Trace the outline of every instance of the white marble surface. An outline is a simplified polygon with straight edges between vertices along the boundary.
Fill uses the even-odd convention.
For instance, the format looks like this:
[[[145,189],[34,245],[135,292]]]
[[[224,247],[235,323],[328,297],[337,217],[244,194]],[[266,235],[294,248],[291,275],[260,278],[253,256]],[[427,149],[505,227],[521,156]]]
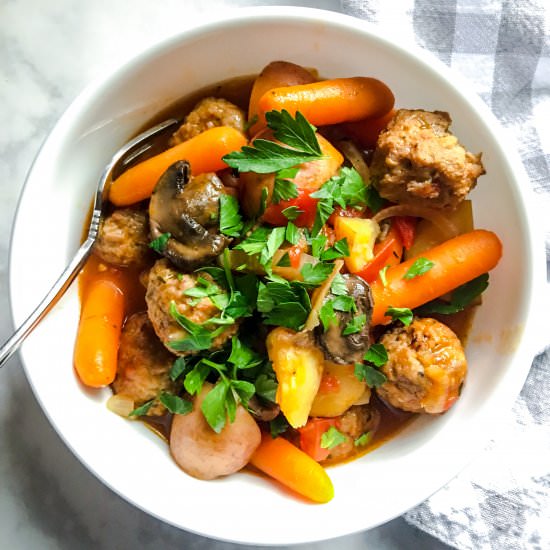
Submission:
[[[0,341],[4,341],[11,332],[7,283],[9,237],[17,202],[26,174],[41,143],[62,112],[85,85],[106,67],[122,61],[135,50],[191,24],[196,14],[226,6],[275,5],[279,2],[165,0],[153,2],[142,0],[90,0],[83,2],[72,0],[0,0],[0,220]],[[23,549],[191,548],[229,549],[238,546],[213,541],[178,530],[144,514],[114,494],[87,471],[70,452],[50,426],[37,403],[26,380],[18,357],[14,357],[0,372],[0,548]],[[339,540],[309,546],[318,549],[372,547],[381,549],[422,548],[440,549],[446,546],[407,525],[401,518],[384,526]],[[289,4],[339,10],[339,1],[324,0],[316,2],[283,2]]]

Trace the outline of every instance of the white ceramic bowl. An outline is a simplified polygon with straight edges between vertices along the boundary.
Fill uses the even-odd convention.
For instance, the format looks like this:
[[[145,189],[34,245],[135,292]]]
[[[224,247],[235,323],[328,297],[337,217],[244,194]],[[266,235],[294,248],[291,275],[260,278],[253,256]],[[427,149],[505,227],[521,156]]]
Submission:
[[[419,419],[393,440],[359,460],[329,469],[337,496],[327,505],[313,505],[291,496],[266,479],[244,473],[206,483],[186,476],[173,462],[164,443],[139,422],[130,423],[109,412],[104,405],[110,391],[89,392],[80,385],[73,374],[72,352],[80,308],[76,285],[22,347],[22,355],[28,377],[46,414],[67,445],[96,476],[127,500],[166,522],[207,536],[246,543],[284,544],[321,540],[369,528],[392,519],[426,498],[453,477],[487,438],[487,431],[521,388],[534,352],[531,315],[536,278],[543,273],[542,256],[535,253],[536,239],[530,228],[524,190],[529,187],[515,154],[502,146],[503,134],[492,115],[464,83],[433,58],[409,46],[398,46],[396,37],[383,36],[366,23],[330,12],[288,8],[260,8],[237,11],[222,21],[214,21],[169,39],[143,52],[84,91],[61,118],[44,145],[29,174],[18,210],[11,247],[10,290],[15,324],[21,323],[60,273],[78,246],[96,181],[111,154],[154,114],[191,91],[234,76],[258,72],[269,60],[282,59],[317,68],[323,76],[374,76],[386,82],[396,94],[397,106],[447,110],[453,115],[453,130],[472,152],[482,151],[487,172],[473,193],[476,227],[494,230],[504,242],[504,257],[491,276],[491,284],[475,320],[467,348],[470,370],[462,397],[450,412],[440,417]]]

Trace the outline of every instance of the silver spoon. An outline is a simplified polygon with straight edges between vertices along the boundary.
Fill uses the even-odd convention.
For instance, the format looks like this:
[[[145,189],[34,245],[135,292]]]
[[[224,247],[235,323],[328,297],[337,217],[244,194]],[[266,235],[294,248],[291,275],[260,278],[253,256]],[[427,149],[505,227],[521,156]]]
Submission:
[[[97,186],[92,215],[87,237],[78,250],[72,260],[60,276],[45,297],[31,314],[6,342],[2,346],[0,350],[0,368],[19,347],[25,339],[54,306],[67,290],[78,274],[90,255],[98,234],[100,222],[104,209],[113,173],[122,169],[152,147],[152,139],[180,122],[175,119],[169,119],[142,133],[119,149],[105,168]]]

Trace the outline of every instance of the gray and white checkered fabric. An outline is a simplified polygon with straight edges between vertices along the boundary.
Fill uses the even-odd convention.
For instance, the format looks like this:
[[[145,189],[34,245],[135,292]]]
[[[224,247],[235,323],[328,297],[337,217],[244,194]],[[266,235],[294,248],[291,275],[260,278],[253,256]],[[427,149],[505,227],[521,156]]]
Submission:
[[[550,0],[342,0],[343,11],[375,23],[390,36],[398,36],[415,41],[467,78],[514,139],[533,187],[545,212],[550,212]],[[458,477],[424,503],[406,514],[406,520],[454,547],[462,549],[550,549],[550,350],[535,358],[530,374],[509,418],[503,417],[502,422],[506,423],[506,436],[493,440],[480,458]],[[549,216],[545,216],[547,265],[550,259]]]

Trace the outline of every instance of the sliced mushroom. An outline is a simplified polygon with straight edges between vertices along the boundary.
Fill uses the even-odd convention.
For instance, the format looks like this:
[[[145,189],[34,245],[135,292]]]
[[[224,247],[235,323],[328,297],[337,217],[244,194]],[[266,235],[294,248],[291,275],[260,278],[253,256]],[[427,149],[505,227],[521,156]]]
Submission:
[[[335,311],[337,322],[333,324],[325,331],[321,325],[315,328],[317,339],[322,348],[327,359],[338,364],[351,364],[361,361],[370,344],[369,330],[373,307],[373,300],[369,285],[360,277],[350,274],[342,275],[345,280],[348,293],[355,303],[356,311],[350,312]],[[350,321],[359,314],[365,314],[366,321],[361,330],[353,334],[343,335],[342,333]],[[330,292],[324,300],[328,301],[336,297]]]
[[[156,185],[150,200],[149,211],[151,234],[153,240],[168,232],[170,236],[162,252],[171,262],[184,271],[191,270],[219,255],[228,244],[229,239],[219,233],[219,198],[224,192],[224,187],[220,179],[213,172],[191,177],[189,162],[177,161],[168,168]]]

